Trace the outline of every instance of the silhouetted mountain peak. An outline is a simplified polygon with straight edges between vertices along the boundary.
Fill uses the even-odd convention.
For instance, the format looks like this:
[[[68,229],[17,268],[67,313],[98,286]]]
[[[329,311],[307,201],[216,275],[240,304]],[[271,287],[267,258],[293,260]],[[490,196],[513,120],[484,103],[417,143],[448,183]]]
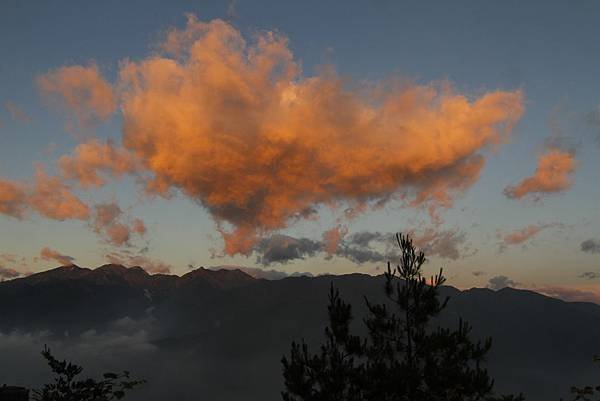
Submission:
[[[130,267],[129,268],[122,265],[116,264],[106,264],[94,269],[94,273],[100,273],[120,275],[137,275],[148,276],[149,274],[142,268],[138,266]]]
[[[34,284],[51,281],[70,280],[74,280],[79,279],[88,274],[91,270],[87,268],[83,268],[73,264],[59,267],[30,275],[30,276],[19,279]]]
[[[128,268],[122,265],[114,264],[106,264],[91,271],[90,278],[97,283],[107,282],[111,283],[126,283],[135,287],[143,287],[148,284],[150,275],[145,270],[138,266]]]
[[[252,276],[238,269],[230,270],[226,269],[214,270],[206,269],[203,267],[199,267],[199,268],[189,272],[181,277],[181,281],[184,283],[193,283],[199,281],[205,282],[213,287],[222,289],[233,288],[247,285],[256,281]]]

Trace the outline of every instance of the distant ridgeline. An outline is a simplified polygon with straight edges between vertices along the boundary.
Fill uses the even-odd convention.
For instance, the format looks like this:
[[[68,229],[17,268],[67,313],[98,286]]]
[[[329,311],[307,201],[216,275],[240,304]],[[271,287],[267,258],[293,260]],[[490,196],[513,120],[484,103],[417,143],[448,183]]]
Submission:
[[[254,278],[239,270],[194,270],[181,277],[168,275],[150,275],[140,268],[106,265],[94,270],[68,266],[0,283],[0,334],[0,341],[8,340],[7,333],[47,333],[42,341],[58,341],[65,344],[78,342],[68,355],[88,368],[90,361],[75,354],[79,350],[89,350],[92,346],[110,350],[101,355],[110,357],[117,345],[124,344],[117,352],[127,352],[127,356],[115,360],[116,368],[127,369],[148,382],[126,397],[127,401],[194,399],[201,393],[204,399],[232,400],[253,399],[264,401],[280,400],[283,386],[280,359],[288,350],[292,340],[303,338],[313,347],[322,342],[329,286],[332,282],[347,302],[353,306],[354,321],[359,322],[365,316],[364,295],[374,302],[382,301],[383,278],[360,274],[311,277],[292,277],[271,281]],[[463,291],[448,286],[441,289],[441,296],[450,296],[448,307],[439,318],[440,325],[454,326],[460,316],[473,325],[474,338],[492,337],[493,344],[487,365],[496,382],[495,387],[499,393],[524,393],[528,401],[570,399],[569,387],[598,382],[600,371],[591,358],[600,351],[600,305],[588,303],[569,303],[530,291],[508,288],[498,291],[476,288]],[[11,381],[0,375],[2,381],[28,385],[26,380],[30,372],[12,372],[22,355],[9,356],[1,355],[0,372],[10,371]],[[32,351],[41,370],[47,369],[39,358],[42,344]]]

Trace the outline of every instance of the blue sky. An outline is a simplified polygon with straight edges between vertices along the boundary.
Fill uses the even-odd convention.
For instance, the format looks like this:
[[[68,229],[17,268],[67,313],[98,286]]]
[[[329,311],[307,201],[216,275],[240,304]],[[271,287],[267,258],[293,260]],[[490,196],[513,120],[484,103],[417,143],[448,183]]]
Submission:
[[[355,82],[386,80],[390,76],[408,78],[420,84],[443,80],[453,82],[456,92],[476,97],[495,90],[523,92],[524,113],[510,135],[510,141],[493,151],[485,150],[486,164],[475,184],[458,194],[452,207],[443,212],[443,224],[434,227],[425,211],[389,202],[384,209],[367,212],[354,221],[344,222],[349,236],[359,231],[453,230],[463,235],[458,259],[433,255],[427,269],[444,265],[452,284],[464,287],[484,285],[493,276],[504,275],[526,287],[560,287],[594,291],[598,283],[577,277],[582,272],[599,270],[600,255],[581,251],[581,242],[590,239],[600,240],[598,127],[587,122],[600,103],[598,23],[600,5],[596,2],[489,2],[475,1],[435,2],[375,1],[321,2],[250,1],[238,0],[233,2],[207,1],[3,2],[0,11],[0,44],[5,58],[0,67],[0,101],[4,106],[0,114],[0,178],[13,181],[30,180],[35,173],[35,162],[44,163],[49,174],[54,174],[57,159],[91,137],[121,141],[123,120],[118,112],[86,132],[74,135],[65,128],[67,117],[62,107],[41,94],[35,79],[62,66],[95,64],[108,82],[115,82],[123,60],[141,60],[155,53],[169,28],[185,29],[186,13],[194,13],[201,22],[224,18],[248,40],[266,29],[284,34],[304,76],[318,75],[323,65],[331,64],[344,79]],[[108,244],[86,222],[50,220],[33,213],[22,219],[0,214],[0,251],[27,258],[26,265],[0,264],[21,271],[35,271],[54,266],[56,261],[39,259],[43,246],[73,257],[80,266],[96,266],[106,262],[106,253],[127,251],[134,255],[147,246],[143,256],[171,264],[173,273],[185,273],[188,264],[201,265],[236,264],[255,267],[257,255],[210,257],[212,248],[218,255],[224,247],[212,216],[197,200],[179,193],[170,199],[142,196],[133,177],[111,180],[105,187],[75,192],[88,203],[117,202],[125,213],[143,219],[149,232],[124,248]],[[539,201],[509,199],[502,194],[503,189],[534,173],[539,158],[551,137],[559,136],[561,149],[572,153],[577,161],[572,187],[544,194]],[[267,267],[290,272],[373,272],[377,263],[357,264],[345,258],[321,254]],[[336,212],[322,206],[319,220],[294,223],[278,233],[317,240],[336,223]],[[545,226],[533,237],[500,251],[502,236],[531,225]],[[12,118],[5,102],[16,105],[27,117]],[[475,277],[473,271],[486,272]]]

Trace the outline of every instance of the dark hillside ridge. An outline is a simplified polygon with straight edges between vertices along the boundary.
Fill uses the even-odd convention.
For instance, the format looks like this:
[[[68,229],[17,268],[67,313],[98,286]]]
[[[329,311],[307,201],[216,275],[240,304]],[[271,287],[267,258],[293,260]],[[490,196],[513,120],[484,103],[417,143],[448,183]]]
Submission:
[[[74,266],[62,267],[27,277],[0,283],[0,331],[32,332],[49,330],[56,334],[68,332],[74,335],[93,329],[101,332],[120,318],[142,319],[153,316],[152,340],[166,359],[185,354],[186,363],[199,363],[186,369],[200,369],[209,366],[200,381],[193,374],[187,383],[184,376],[173,377],[182,387],[179,399],[187,399],[185,394],[204,394],[206,398],[226,401],[249,400],[274,401],[280,399],[279,392],[282,388],[280,358],[288,350],[292,340],[304,339],[314,346],[321,343],[326,319],[327,294],[331,282],[340,289],[342,297],[352,304],[357,329],[365,312],[364,295],[374,302],[383,300],[383,278],[360,274],[336,276],[294,277],[273,281],[255,279],[239,270],[194,270],[181,277],[168,275],[149,275],[142,268],[106,265],[94,270]],[[443,287],[442,295],[450,297],[448,308],[438,319],[441,325],[456,325],[460,317],[471,323],[474,337],[492,336],[494,344],[487,364],[500,392],[522,392],[532,401],[567,399],[570,385],[600,384],[600,368],[592,364],[593,355],[600,352],[600,306],[592,303],[569,303],[530,291],[508,288],[498,291],[477,288],[461,291],[452,287]],[[149,384],[140,392],[139,399],[169,400],[174,389],[163,389],[166,373],[158,368],[146,371],[140,366]],[[228,390],[223,389],[223,371],[228,379]]]

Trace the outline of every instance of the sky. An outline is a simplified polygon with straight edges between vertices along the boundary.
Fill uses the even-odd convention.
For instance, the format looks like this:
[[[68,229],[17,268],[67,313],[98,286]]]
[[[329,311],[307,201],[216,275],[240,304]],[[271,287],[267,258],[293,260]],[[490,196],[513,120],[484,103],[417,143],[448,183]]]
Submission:
[[[395,257],[394,232],[408,233],[429,258],[424,270],[428,275],[443,267],[450,284],[460,288],[517,286],[573,300],[600,300],[600,157],[600,68],[598,2],[375,1],[180,1],[28,2],[7,0],[0,7],[0,44],[5,60],[0,65],[0,276],[9,279],[65,264],[94,267],[107,263],[140,265],[152,273],[185,274],[191,267],[242,266],[260,271],[377,274]]]

